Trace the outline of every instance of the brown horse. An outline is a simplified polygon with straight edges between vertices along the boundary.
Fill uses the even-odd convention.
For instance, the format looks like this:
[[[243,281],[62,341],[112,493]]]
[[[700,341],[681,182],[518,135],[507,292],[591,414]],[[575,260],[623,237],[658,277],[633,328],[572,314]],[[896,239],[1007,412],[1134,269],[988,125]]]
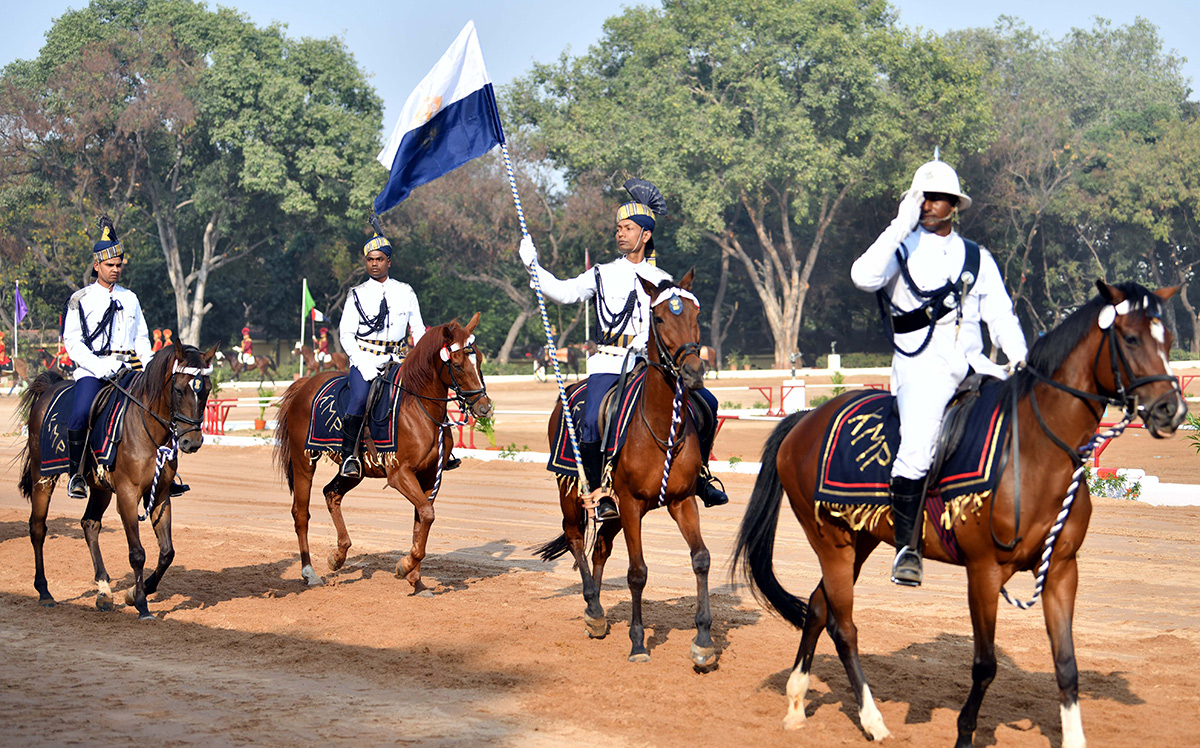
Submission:
[[[313,350],[310,346],[298,343],[293,350],[293,355],[301,355],[309,371],[315,374],[327,370],[333,370],[344,373],[349,371],[348,356],[344,353],[330,351],[330,362],[318,362]]]
[[[576,379],[580,379],[580,364],[584,356],[583,350],[575,346],[567,346],[556,350],[566,352],[558,355],[565,356],[565,361],[560,357],[560,370],[568,369],[574,373]],[[546,381],[548,371],[552,371],[552,366],[547,348],[543,346],[534,353],[534,376],[540,381]],[[565,377],[567,371],[563,371]],[[565,363],[565,368],[561,365]]]
[[[215,346],[206,353],[177,342],[160,350],[127,390],[132,399],[125,413],[125,425],[115,464],[106,470],[87,470],[90,493],[81,523],[92,559],[98,591],[96,605],[99,610],[113,610],[110,580],[105,568],[98,543],[102,516],[116,493],[118,512],[124,526],[135,585],[126,593],[126,604],[135,606],[141,619],[152,619],[145,599],[156,590],[175,555],[171,537],[171,507],[169,488],[178,466],[173,446],[186,453],[195,453],[203,444],[201,426],[211,383],[209,375]],[[21,408],[27,411],[28,438],[23,453],[19,491],[31,501],[30,532],[35,561],[35,587],[43,607],[56,604],[48,589],[44,571],[43,552],[49,503],[58,477],[41,477],[40,433],[45,412],[54,394],[69,385],[55,371],[41,373],[21,398]],[[159,543],[159,557],[155,570],[143,578],[146,555],[139,536],[139,507],[144,501]],[[156,456],[166,459],[160,474],[156,470]]]
[[[643,556],[641,526],[644,515],[660,505],[660,496],[688,544],[697,584],[696,636],[690,648],[694,667],[701,672],[716,669],[718,654],[712,642],[708,581],[710,555],[702,539],[694,490],[702,462],[700,443],[693,421],[686,417],[671,438],[676,393],[703,387],[704,366],[699,357],[699,306],[690,297],[671,293],[673,288],[690,291],[694,274],[690,270],[676,287],[665,281],[658,287],[641,280],[651,299],[662,301],[652,308],[647,359],[650,363],[636,417],[631,418],[626,441],[611,471],[612,488],[617,498],[621,517],[603,522],[597,533],[590,574],[585,557],[584,531],[588,517],[581,504],[577,478],[558,476],[563,534],[534,550],[548,561],[570,551],[580,572],[586,604],[585,618],[590,638],[604,638],[609,628],[599,597],[604,568],[617,533],[624,530],[629,559],[628,582],[632,595],[630,662],[649,662],[650,656],[643,639],[642,596],[647,579],[647,567]],[[561,401],[550,418],[549,435],[552,451],[561,413]],[[672,456],[665,493],[662,484],[669,441]]]
[[[1091,508],[1086,482],[1080,480],[1083,461],[1097,442],[1094,435],[1107,403],[1125,407],[1127,422],[1139,414],[1153,437],[1161,438],[1174,432],[1186,415],[1186,402],[1168,363],[1171,336],[1162,323],[1163,304],[1178,288],[1150,292],[1134,283],[1111,286],[1098,281],[1099,295],[1032,346],[1027,365],[1004,383],[1000,403],[1018,403],[1018,416],[1012,430],[1019,437],[1018,458],[1010,459],[993,494],[956,514],[954,531],[967,570],[968,596],[974,635],[973,685],[958,718],[957,748],[971,747],[980,703],[997,670],[994,638],[998,599],[1003,586],[1016,572],[1036,569],[1035,594],[1044,589],[1044,616],[1054,659],[1061,711],[1064,747],[1080,748],[1085,744],[1078,702],[1078,678],[1072,638],[1072,617],[1077,584],[1077,554],[1088,527]],[[860,666],[853,612],[853,586],[865,560],[880,541],[892,543],[893,529],[879,518],[856,525],[814,504],[812,499],[826,425],[849,395],[841,396],[807,414],[789,415],[768,438],[759,475],[740,530],[735,552],[735,571],[740,564],[757,595],[804,632],[787,688],[788,710],[784,727],[795,729],[805,724],[804,701],[816,644],[823,628],[829,632],[857,697],[861,726],[872,740],[889,736]],[[807,603],[786,591],[775,577],[772,560],[777,518],[784,491],[819,559],[822,578]],[[925,557],[951,563],[945,548],[931,539]],[[924,535],[933,540],[935,517],[926,517]]]
[[[271,357],[262,355],[254,355],[255,364],[248,366],[238,358],[239,353],[235,350],[220,353],[218,361],[226,363],[230,366],[232,374],[234,380],[238,380],[241,373],[256,369],[260,372],[260,384],[267,378],[268,373],[277,376],[275,364]]]
[[[480,317],[477,312],[465,327],[453,322],[428,329],[403,362],[401,388],[403,395],[396,415],[397,452],[393,455],[379,455],[368,433],[364,437],[363,477],[384,478],[416,507],[412,549],[396,566],[396,575],[406,577],[417,594],[430,594],[421,579],[420,564],[426,554],[426,541],[434,518],[433,495],[453,443],[446,412],[448,403],[457,400],[464,413],[469,409],[478,418],[489,418],[493,410],[478,365],[473,333]],[[336,375],[326,372],[298,380],[289,387],[279,404],[275,459],[293,495],[293,516],[300,549],[302,575],[310,587],[324,583],[312,567],[308,538],[310,492],[319,455],[305,450],[313,400],[323,385]],[[338,535],[338,546],[327,559],[331,572],[343,566],[351,543],[341,511],[342,498],[363,480],[338,475],[322,491]],[[340,454],[328,451],[325,455],[340,465]]]

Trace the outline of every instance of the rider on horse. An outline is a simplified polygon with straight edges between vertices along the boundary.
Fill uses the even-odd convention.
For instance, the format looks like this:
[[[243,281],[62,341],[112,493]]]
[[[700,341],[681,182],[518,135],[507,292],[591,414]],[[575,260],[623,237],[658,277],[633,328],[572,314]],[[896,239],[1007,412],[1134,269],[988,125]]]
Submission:
[[[987,324],[993,346],[1000,346],[1012,366],[1026,358],[1026,341],[993,255],[952,230],[957,210],[969,208],[972,200],[962,192],[955,169],[936,159],[918,168],[909,191],[903,196],[897,217],[853,265],[850,276],[859,289],[876,292],[892,334],[895,352],[890,383],[899,409],[901,440],[891,469],[890,496],[897,553],[892,568],[893,583],[919,587],[922,577],[922,521],[927,476],[933,461],[945,407],[971,370],[1003,378],[1007,371],[984,356],[981,322]]]
[[[329,350],[328,328],[322,327],[319,332],[319,339],[314,337],[314,354],[315,360],[319,366],[327,365],[332,363],[332,359]]]
[[[122,275],[123,249],[108,216],[100,216],[101,237],[94,245],[93,277],[96,281],[71,295],[64,310],[62,334],[67,352],[77,365],[75,372],[75,395],[72,413],[68,423],[69,470],[68,495],[75,499],[87,499],[87,485],[81,471],[92,403],[105,381],[126,367],[141,371],[144,362],[149,362],[152,354],[148,331],[137,296],[130,290],[116,284]]]
[[[242,338],[238,357],[239,361],[248,368],[255,366],[256,362],[253,350],[253,346],[249,327],[242,327]]]
[[[363,247],[366,269],[369,279],[351,290],[344,307],[339,329],[340,341],[349,358],[350,368],[348,379],[350,394],[343,426],[341,476],[360,477],[363,471],[357,455],[371,382],[380,375],[390,362],[402,362],[408,350],[406,338],[411,331],[414,346],[425,332],[417,297],[409,285],[389,277],[392,250],[373,211],[369,219],[374,235]]]
[[[8,370],[12,368],[12,362],[11,358],[7,353],[6,347],[3,341],[5,336],[4,332],[0,330],[0,368]]]
[[[580,426],[580,453],[590,492],[599,490],[602,479],[603,447],[599,419],[602,397],[617,381],[623,369],[631,370],[645,355],[650,329],[650,299],[638,281],[639,276],[654,284],[672,280],[670,275],[653,265],[655,213],[665,213],[665,202],[656,187],[643,180],[628,180],[624,186],[634,199],[617,209],[615,238],[620,258],[594,267],[569,280],[561,280],[538,265],[536,249],[529,235],[522,239],[519,252],[523,264],[538,276],[541,288],[547,297],[561,304],[577,303],[595,297],[597,317],[597,352],[587,358],[588,381],[584,417]],[[697,391],[713,416],[705,433],[701,435],[703,465],[696,489],[706,507],[728,503],[727,495],[715,485],[707,464],[715,436],[717,399],[704,388]],[[597,520],[619,517],[616,503],[609,495],[598,497]]]

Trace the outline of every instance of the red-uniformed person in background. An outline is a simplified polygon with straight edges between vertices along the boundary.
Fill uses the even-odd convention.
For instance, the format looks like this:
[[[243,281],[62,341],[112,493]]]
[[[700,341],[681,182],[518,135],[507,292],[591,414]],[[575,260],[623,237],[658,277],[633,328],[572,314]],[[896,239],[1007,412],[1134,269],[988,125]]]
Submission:
[[[156,352],[161,349],[163,345],[162,336],[162,331],[159,329],[152,329],[152,351]]]
[[[239,361],[246,366],[253,366],[255,363],[255,358],[253,352],[253,345],[249,327],[242,327],[242,338],[239,353]]]
[[[330,365],[332,361],[329,349],[328,328],[322,327],[319,332],[319,337],[315,342],[314,351],[316,361],[321,368],[325,368],[326,365]]]
[[[74,365],[68,354],[64,341],[60,338],[57,348],[54,363],[59,369],[65,370]]]
[[[0,368],[7,369],[11,369],[12,365],[11,359],[7,353],[6,346],[4,342],[5,333],[0,330]]]

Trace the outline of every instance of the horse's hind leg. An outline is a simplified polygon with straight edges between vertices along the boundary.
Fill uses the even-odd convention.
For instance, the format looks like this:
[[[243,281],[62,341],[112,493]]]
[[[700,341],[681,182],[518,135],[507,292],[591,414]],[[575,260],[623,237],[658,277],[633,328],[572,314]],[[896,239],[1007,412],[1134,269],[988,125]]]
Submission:
[[[103,611],[113,611],[111,581],[104,564],[98,540],[103,516],[111,501],[112,493],[108,489],[93,488],[90,492],[87,506],[81,524],[94,569],[94,578],[97,589],[96,608]]]
[[[1076,558],[1055,558],[1048,572],[1043,598],[1043,610],[1055,664],[1056,681],[1059,689],[1063,748],[1085,748],[1086,742],[1083,731],[1078,699],[1078,673],[1073,646],[1072,623],[1078,576]]]
[[[586,561],[585,540],[583,530],[586,521],[577,491],[576,481],[559,477],[560,504],[563,514],[562,526],[567,543],[581,577],[583,596],[586,604],[584,616],[589,638],[604,638],[608,632],[608,625],[603,607],[600,602],[600,586],[597,579],[593,576]]]
[[[696,577],[697,591],[697,605],[695,619],[697,634],[691,646],[690,655],[696,672],[710,672],[717,669],[719,654],[711,638],[712,617],[709,594],[708,577],[711,562],[710,554],[703,541],[695,501],[689,498],[683,501],[672,502],[668,508],[689,547],[693,571]]]
[[[49,592],[44,567],[44,543],[47,532],[47,519],[49,502],[55,479],[44,480],[38,479],[39,467],[31,467],[34,478],[31,500],[31,511],[29,523],[30,537],[34,552],[35,562],[35,573],[34,586],[39,595],[39,603],[44,607],[52,607],[57,603]]]
[[[297,458],[291,464],[293,474],[292,489],[293,499],[292,514],[299,547],[302,577],[310,588],[322,585],[323,581],[313,568],[308,538],[308,530],[310,518],[310,499],[312,479],[315,471],[315,463],[307,458],[301,459]],[[294,443],[292,455],[303,454],[303,451],[296,451],[297,447]],[[303,444],[298,448],[303,450]]]
[[[159,547],[158,561],[155,569],[145,578],[145,591],[148,596],[155,593],[166,571],[173,561],[175,553],[173,547],[171,532],[171,523],[172,511],[169,496],[155,506],[151,514],[151,521]],[[133,604],[127,595],[127,604]]]
[[[997,665],[994,646],[995,625],[1000,585],[1005,581],[997,571],[994,562],[988,561],[989,567],[968,566],[968,595],[974,642],[974,657],[972,669],[972,687],[957,720],[958,734],[955,748],[970,748],[973,744],[973,735],[976,728],[978,712],[985,694],[997,671]]]
[[[326,504],[337,533],[337,546],[330,554],[328,558],[328,566],[331,571],[337,571],[343,566],[352,543],[346,527],[341,509],[342,500],[346,494],[361,482],[362,478],[351,478],[342,476],[338,474],[325,486],[323,493]]]

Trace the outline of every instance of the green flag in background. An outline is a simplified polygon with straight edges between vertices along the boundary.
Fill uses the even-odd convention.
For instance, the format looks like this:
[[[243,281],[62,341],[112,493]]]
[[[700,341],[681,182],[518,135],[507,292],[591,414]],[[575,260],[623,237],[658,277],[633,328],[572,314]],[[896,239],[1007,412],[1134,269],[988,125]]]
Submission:
[[[302,318],[303,317],[307,316],[311,310],[315,308],[315,302],[307,285],[307,279],[304,279],[303,284]]]

